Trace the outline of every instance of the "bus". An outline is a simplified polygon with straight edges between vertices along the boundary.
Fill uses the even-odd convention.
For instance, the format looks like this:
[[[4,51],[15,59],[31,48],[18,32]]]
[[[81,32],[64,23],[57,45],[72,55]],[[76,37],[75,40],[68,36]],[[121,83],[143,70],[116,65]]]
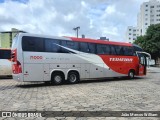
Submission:
[[[11,58],[11,49],[8,49],[0,48],[0,76],[11,76],[12,75],[12,71]]]
[[[14,39],[11,50],[12,72],[13,79],[20,81],[28,82],[35,81],[40,81],[49,82],[52,84],[60,84],[66,81],[72,84],[77,82],[81,80],[89,80],[105,78],[112,77],[116,77],[127,76],[132,79],[135,76],[141,76],[146,75],[146,58],[141,51],[136,51],[137,46],[129,43],[108,41],[91,39],[86,38],[64,37],[56,37],[43,35],[39,35],[26,33],[18,33]]]

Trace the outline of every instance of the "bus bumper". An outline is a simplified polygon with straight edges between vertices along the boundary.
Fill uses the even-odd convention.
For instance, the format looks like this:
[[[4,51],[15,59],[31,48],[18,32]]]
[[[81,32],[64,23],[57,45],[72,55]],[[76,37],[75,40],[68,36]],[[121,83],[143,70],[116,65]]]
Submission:
[[[13,80],[19,81],[23,81],[23,78],[21,74],[12,74]]]

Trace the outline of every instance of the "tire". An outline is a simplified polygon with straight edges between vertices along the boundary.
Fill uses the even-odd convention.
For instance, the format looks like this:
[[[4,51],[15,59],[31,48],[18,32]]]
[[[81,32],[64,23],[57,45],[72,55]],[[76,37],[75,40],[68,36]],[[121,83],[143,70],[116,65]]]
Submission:
[[[64,78],[63,74],[59,73],[54,73],[51,78],[51,84],[60,85],[62,82]]]
[[[128,77],[131,79],[133,79],[135,75],[135,74],[134,70],[130,70],[128,73]]]
[[[78,82],[79,80],[79,76],[77,72],[70,72],[68,75],[68,81],[70,84],[74,84]]]
[[[52,82],[48,81],[43,82],[47,85],[48,85]]]

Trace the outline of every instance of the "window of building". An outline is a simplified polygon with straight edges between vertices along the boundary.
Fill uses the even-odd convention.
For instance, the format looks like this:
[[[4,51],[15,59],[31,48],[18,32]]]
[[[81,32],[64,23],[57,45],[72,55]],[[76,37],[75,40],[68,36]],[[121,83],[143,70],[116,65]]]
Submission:
[[[152,8],[154,8],[154,6],[149,7]]]
[[[148,5],[145,6],[148,7]]]
[[[145,23],[145,25],[148,25],[148,23]]]
[[[148,9],[144,10],[147,11],[148,11]]]
[[[131,35],[131,33],[128,34]]]
[[[128,30],[131,31],[131,29]]]
[[[145,14],[145,16],[148,16],[148,14]]]

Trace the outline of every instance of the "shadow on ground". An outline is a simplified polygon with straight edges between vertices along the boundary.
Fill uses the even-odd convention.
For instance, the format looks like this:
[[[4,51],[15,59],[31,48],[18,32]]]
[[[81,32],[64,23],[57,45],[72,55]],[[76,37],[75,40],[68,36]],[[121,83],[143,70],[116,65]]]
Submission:
[[[134,79],[122,78],[112,78],[97,80],[85,80],[81,81],[78,83],[76,83],[80,85],[83,84],[88,84],[93,83],[93,84],[105,82],[105,83],[108,82],[124,81],[135,81],[136,80],[137,81],[142,80],[146,80],[146,77],[145,79],[142,77],[135,77]],[[61,85],[55,85],[47,84],[43,82],[25,82],[25,83],[20,85],[16,85],[16,87],[27,88],[35,87],[39,87],[54,86],[67,86],[76,85],[74,84],[70,84],[66,82]]]

